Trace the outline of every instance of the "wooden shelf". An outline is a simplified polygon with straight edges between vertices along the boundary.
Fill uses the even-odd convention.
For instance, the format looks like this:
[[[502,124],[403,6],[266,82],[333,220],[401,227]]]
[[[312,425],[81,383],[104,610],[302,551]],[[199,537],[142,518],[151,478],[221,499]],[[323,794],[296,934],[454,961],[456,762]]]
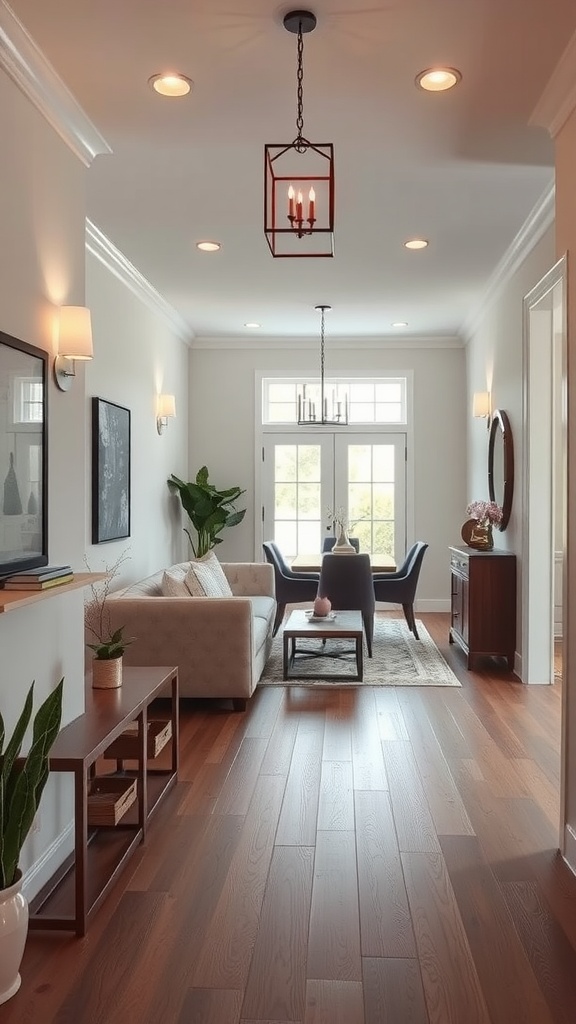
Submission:
[[[74,579],[70,582],[51,587],[44,590],[0,590],[0,613],[9,611],[73,590],[88,586],[98,581],[106,579],[107,573],[79,573],[74,575]]]
[[[85,712],[60,731],[49,754],[50,771],[74,773],[74,825],[75,843],[74,852],[30,903],[29,928],[71,930],[80,936],[85,934],[89,922],[114,884],[129,857],[146,836],[149,819],[159,803],[177,782],[179,751],[178,669],[174,667],[123,667],[123,684],[119,689],[97,690],[91,687],[90,676],[86,680]],[[97,762],[134,721],[138,722],[139,751],[135,771],[122,773],[124,784],[137,779],[137,798],[117,825],[105,824],[93,828],[90,824],[88,804],[91,787],[102,777],[96,774]],[[157,698],[164,697],[167,686],[170,690],[170,709],[171,741],[164,747],[166,768],[149,769],[146,756],[148,714]]]

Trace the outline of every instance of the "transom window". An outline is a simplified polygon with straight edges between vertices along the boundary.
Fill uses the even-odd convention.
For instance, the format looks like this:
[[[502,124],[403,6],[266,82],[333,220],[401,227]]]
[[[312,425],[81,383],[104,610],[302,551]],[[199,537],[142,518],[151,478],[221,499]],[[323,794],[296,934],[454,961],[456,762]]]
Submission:
[[[347,399],[348,405],[348,423],[353,425],[384,424],[403,424],[407,423],[406,398],[406,378],[396,378],[338,379],[325,379],[325,394],[332,396],[334,408],[339,401],[343,408]],[[306,397],[320,410],[320,379],[305,381],[289,378],[265,378],[262,383],[262,425],[277,425],[296,424],[298,420],[298,396],[306,387]]]

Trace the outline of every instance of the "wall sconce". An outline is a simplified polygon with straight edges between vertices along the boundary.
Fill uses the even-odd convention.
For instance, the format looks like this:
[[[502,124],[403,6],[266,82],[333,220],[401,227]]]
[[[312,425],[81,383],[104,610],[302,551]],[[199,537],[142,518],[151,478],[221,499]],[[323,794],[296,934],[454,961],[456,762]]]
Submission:
[[[167,426],[168,418],[175,418],[176,414],[175,407],[175,396],[168,394],[159,394],[157,402],[157,414],[156,421],[158,434],[162,434]]]
[[[473,417],[478,418],[487,418],[487,428],[490,429],[491,417],[491,393],[486,391],[487,392],[475,392],[473,396]]]
[[[54,375],[57,386],[64,391],[68,391],[76,374],[75,365],[75,360],[89,360],[93,358],[93,352],[90,309],[83,306],[62,306],[60,310],[58,355],[54,362]]]

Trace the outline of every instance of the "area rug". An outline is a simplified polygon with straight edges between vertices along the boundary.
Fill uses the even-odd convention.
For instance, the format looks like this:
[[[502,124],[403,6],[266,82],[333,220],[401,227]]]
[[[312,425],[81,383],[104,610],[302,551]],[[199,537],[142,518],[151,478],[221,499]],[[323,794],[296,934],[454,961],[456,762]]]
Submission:
[[[441,654],[422,622],[417,619],[417,629],[420,639],[416,640],[403,619],[376,619],[374,624],[373,657],[369,659],[365,647],[363,681],[339,679],[333,681],[315,678],[315,673],[324,674],[332,671],[344,673],[349,662],[351,676],[355,675],[355,663],[350,641],[342,640],[327,640],[325,649],[338,651],[338,658],[316,657],[299,661],[299,674],[297,679],[283,680],[282,635],[280,631],[274,640],[271,654],[258,685],[301,685],[323,687],[362,686],[444,686],[461,687],[460,683]],[[297,640],[298,650],[308,648],[318,652],[322,640]],[[350,648],[350,655],[345,653]]]

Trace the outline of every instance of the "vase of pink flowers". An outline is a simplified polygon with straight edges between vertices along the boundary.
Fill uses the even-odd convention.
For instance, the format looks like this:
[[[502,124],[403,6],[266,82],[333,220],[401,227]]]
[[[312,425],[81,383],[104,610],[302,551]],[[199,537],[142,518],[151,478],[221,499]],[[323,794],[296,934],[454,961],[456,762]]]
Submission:
[[[502,521],[502,509],[495,501],[474,501],[467,506],[467,514],[473,523],[468,542],[469,546],[482,550],[492,550],[494,545],[493,538],[493,526],[499,527]]]

